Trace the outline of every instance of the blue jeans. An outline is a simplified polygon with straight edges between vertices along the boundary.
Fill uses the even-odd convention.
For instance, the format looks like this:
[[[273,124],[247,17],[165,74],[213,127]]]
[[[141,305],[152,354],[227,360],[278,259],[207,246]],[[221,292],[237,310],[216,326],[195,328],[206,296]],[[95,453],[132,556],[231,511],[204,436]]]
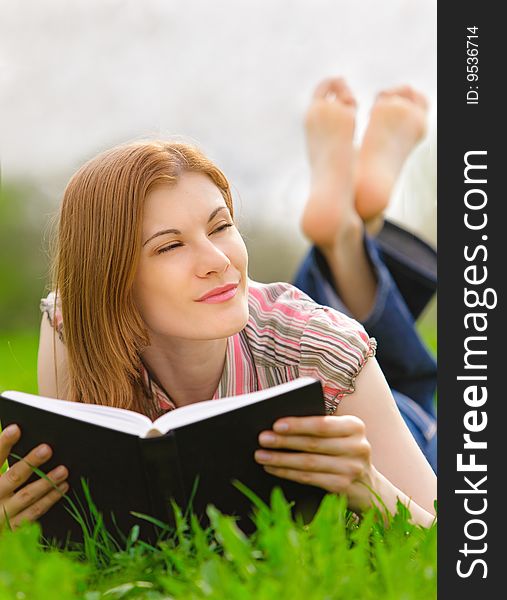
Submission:
[[[434,294],[436,287],[436,252],[421,240],[397,226],[386,221],[383,229],[377,238],[364,237],[365,248],[377,280],[377,288],[374,306],[368,318],[362,322],[369,335],[375,337],[378,343],[377,359],[390,387],[399,410],[418,444],[435,472],[437,471],[437,443],[434,395],[436,387],[436,362],[424,345],[415,328],[415,321]],[[312,247],[304,259],[295,277],[294,285],[305,292],[318,303],[332,307],[346,314],[351,314],[341,300],[327,262],[317,247]]]

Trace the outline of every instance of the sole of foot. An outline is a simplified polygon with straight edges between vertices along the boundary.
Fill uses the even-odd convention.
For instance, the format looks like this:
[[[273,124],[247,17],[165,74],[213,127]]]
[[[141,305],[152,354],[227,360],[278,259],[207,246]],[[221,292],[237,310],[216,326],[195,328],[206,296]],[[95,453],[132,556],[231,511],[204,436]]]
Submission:
[[[399,86],[379,93],[372,108],[369,121],[358,156],[357,175],[355,191],[355,204],[357,212],[365,223],[377,227],[389,202],[394,185],[405,161],[413,149],[423,137],[426,131],[428,105],[424,96],[409,86]]]
[[[339,234],[355,216],[354,201],[354,159],[353,138],[355,126],[356,102],[344,79],[340,78],[323,80],[316,88],[306,115],[305,123],[306,139],[311,171],[311,185],[310,194],[301,219],[301,228],[306,237],[318,246],[332,245]]]

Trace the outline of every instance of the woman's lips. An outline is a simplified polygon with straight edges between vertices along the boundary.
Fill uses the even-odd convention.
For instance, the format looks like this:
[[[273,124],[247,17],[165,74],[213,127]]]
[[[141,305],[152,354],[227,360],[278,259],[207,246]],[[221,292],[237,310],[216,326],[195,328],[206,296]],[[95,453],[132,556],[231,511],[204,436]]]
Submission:
[[[219,290],[215,293],[212,292],[198,300],[198,302],[209,303],[221,303],[229,300],[235,296],[238,288],[238,284],[223,287],[222,291]]]

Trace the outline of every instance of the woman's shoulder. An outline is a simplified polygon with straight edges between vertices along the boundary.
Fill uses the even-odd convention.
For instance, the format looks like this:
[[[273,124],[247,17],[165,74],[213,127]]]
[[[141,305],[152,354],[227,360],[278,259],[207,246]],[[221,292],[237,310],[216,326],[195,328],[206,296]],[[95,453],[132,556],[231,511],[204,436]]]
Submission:
[[[279,282],[266,284],[254,281],[249,279],[249,305],[254,317],[273,316],[273,312],[280,317],[296,317],[300,318],[310,314],[316,305],[314,301],[302,291],[290,284],[285,282]]]
[[[250,334],[262,340],[264,344],[279,348],[280,352],[272,351],[270,355],[280,357],[290,361],[300,362],[302,353],[314,353],[320,351],[334,351],[338,348],[349,348],[348,353],[357,353],[360,363],[375,350],[375,342],[370,338],[360,323],[344,314],[330,307],[319,305],[306,294],[291,284],[283,282],[265,284],[249,280],[249,298],[250,318],[248,326]]]
[[[280,282],[264,284],[249,279],[249,306],[253,320],[265,319],[273,322],[280,321],[296,321],[301,328],[310,321],[326,323],[328,322],[343,328],[357,330],[367,336],[363,327],[358,321],[331,307],[320,305],[304,292],[293,285],[285,282]]]

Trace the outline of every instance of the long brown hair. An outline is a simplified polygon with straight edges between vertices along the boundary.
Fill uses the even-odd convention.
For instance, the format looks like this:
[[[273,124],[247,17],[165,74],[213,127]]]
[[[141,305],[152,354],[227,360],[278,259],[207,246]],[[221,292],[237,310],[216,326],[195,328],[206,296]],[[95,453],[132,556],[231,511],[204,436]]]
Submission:
[[[60,301],[64,326],[64,337],[68,355],[69,381],[68,400],[106,405],[134,410],[155,418],[160,412],[147,400],[141,377],[141,352],[149,343],[148,333],[133,300],[132,287],[140,255],[144,203],[147,195],[156,185],[175,184],[182,172],[201,172],[209,176],[220,190],[232,216],[233,208],[229,184],[222,172],[197,148],[187,144],[156,140],[125,144],[104,152],[86,163],[73,175],[65,190],[58,216],[58,232],[53,247],[51,266],[52,287]]]

